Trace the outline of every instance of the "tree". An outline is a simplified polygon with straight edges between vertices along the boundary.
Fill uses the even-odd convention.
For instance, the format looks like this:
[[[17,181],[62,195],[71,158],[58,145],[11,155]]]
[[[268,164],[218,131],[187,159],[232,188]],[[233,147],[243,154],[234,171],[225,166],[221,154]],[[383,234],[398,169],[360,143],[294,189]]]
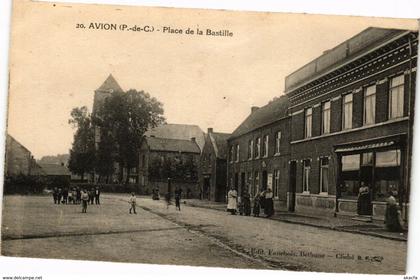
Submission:
[[[94,131],[92,125],[91,119],[86,107],[84,106],[79,108],[74,108],[71,112],[71,117],[69,120],[69,124],[71,124],[76,130],[73,141],[68,164],[68,167],[71,172],[80,176],[83,181],[84,179],[84,175],[89,172],[93,171],[94,161],[95,157],[94,136]]]
[[[138,159],[141,142],[145,132],[149,129],[157,126],[165,121],[163,114],[163,105],[155,98],[143,91],[137,91],[132,89],[126,92],[114,92],[108,97],[103,102],[94,118],[94,125],[100,128],[101,136],[106,135],[109,141],[113,143],[115,159],[119,164],[120,168],[120,180],[122,180],[122,171],[124,167],[127,170],[126,183],[128,183],[131,169],[138,166]]]

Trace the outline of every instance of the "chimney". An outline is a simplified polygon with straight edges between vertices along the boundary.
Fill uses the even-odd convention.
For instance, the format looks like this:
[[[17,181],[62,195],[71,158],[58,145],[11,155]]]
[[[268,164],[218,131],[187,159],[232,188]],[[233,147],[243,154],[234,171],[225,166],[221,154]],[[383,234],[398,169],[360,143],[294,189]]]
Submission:
[[[213,133],[213,128],[208,128],[207,133],[210,134],[208,133]]]
[[[196,138],[194,136],[193,138],[192,136],[191,141],[195,143],[196,142]]]
[[[259,109],[259,107],[257,106],[252,106],[251,109],[251,113],[253,113]]]

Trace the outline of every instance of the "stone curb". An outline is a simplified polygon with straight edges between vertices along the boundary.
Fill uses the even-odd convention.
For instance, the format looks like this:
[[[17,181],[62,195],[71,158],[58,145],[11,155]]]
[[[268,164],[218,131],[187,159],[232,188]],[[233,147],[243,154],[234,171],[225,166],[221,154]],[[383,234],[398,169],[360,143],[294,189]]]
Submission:
[[[345,232],[365,235],[382,238],[386,239],[391,240],[406,242],[408,240],[404,237],[396,237],[384,235],[383,234],[364,231],[340,228],[341,227],[330,226],[320,225],[298,221],[285,220],[281,219],[271,218],[271,220],[288,223],[292,224],[296,224],[315,227],[318,228],[332,230],[341,232]],[[224,212],[225,210],[220,209],[213,207],[204,205],[200,205],[185,201],[185,205],[192,207],[194,207],[215,210]]]

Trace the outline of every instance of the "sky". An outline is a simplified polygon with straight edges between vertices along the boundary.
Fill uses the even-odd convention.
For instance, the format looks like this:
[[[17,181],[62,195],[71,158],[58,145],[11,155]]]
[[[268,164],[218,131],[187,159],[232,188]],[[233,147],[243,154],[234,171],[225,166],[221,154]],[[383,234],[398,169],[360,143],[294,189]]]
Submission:
[[[147,91],[163,103],[167,123],[198,124],[204,132],[211,126],[216,132],[231,132],[250,114],[251,106],[262,106],[275,97],[284,94],[284,77],[331,48],[371,26],[410,29],[417,29],[417,21],[343,16],[328,16],[255,12],[237,12],[184,9],[72,4],[54,4],[19,1],[13,9],[10,57],[10,78],[7,132],[29,149],[38,160],[41,156],[67,153],[71,146],[74,131],[68,123],[71,108],[83,106],[92,107],[94,92],[111,73],[124,90],[134,89]],[[131,26],[152,26],[157,30],[149,33],[129,31],[88,29],[90,23],[106,23]],[[229,30],[234,36],[207,36],[166,33],[161,32],[165,26],[174,29]],[[78,24],[84,24],[86,28],[76,28]]]

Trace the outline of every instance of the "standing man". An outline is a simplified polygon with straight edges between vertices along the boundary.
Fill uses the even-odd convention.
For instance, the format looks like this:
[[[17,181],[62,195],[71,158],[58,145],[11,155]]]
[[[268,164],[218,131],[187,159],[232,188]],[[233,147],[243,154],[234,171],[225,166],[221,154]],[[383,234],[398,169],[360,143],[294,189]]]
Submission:
[[[129,214],[132,214],[132,209],[134,214],[138,214],[136,212],[136,197],[134,191],[131,195],[131,196],[129,200],[130,205]]]
[[[232,185],[230,188],[230,190],[228,193],[228,200],[227,211],[231,213],[232,215],[236,215],[237,207],[237,192]]]
[[[180,211],[181,211],[180,208],[180,201],[182,193],[182,189],[178,187],[177,186],[175,192],[175,196],[176,208]]]
[[[95,190],[95,204],[99,205],[100,203],[99,196],[100,198],[100,193],[99,186],[97,186]]]
[[[87,213],[87,206],[89,198],[89,196],[86,190],[87,189],[83,189],[83,191],[81,193],[82,210],[82,213]]]

